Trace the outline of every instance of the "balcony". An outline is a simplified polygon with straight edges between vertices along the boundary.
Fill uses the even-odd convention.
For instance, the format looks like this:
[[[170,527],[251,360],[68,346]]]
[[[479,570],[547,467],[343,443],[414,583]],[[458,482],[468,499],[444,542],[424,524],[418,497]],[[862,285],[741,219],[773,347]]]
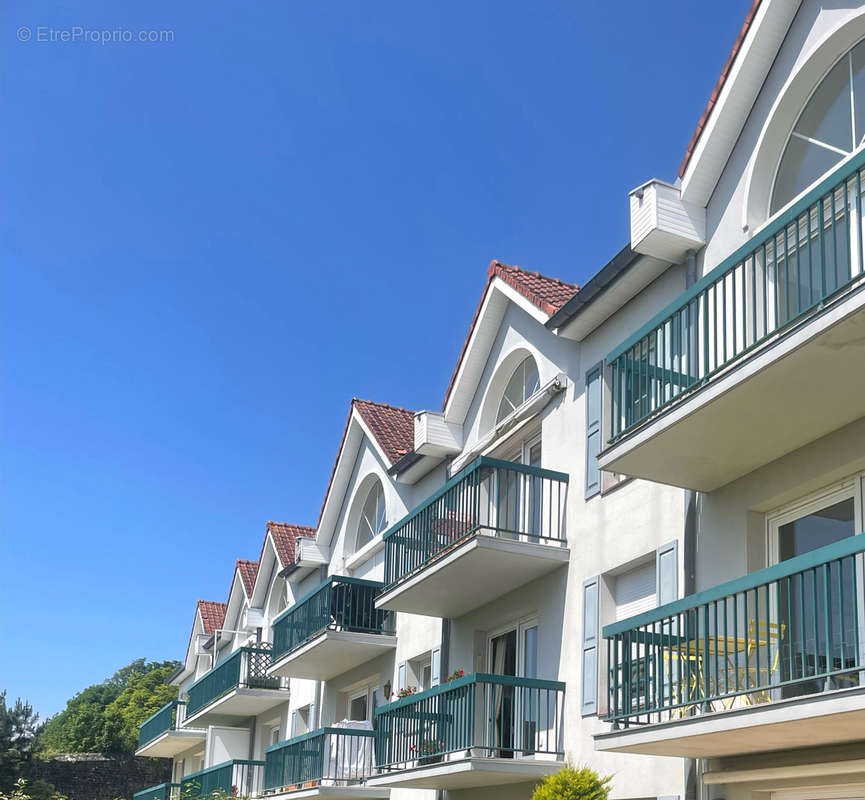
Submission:
[[[133,800],[180,800],[180,784],[172,783],[164,783],[136,792],[133,796]]]
[[[379,774],[368,781],[370,786],[453,790],[534,781],[563,767],[563,743],[564,683],[519,677],[478,673],[459,678],[376,709],[376,760]]]
[[[187,692],[186,719],[183,726],[194,723],[198,726],[227,723],[262,713],[288,700],[288,681],[266,674],[271,662],[271,652],[269,648],[259,647],[244,647],[237,650],[190,686]]]
[[[182,721],[185,705],[182,701],[174,700],[164,706],[139,726],[139,743],[135,755],[153,757],[172,757],[185,750],[194,744],[205,740],[205,731],[201,729],[179,727]]]
[[[855,741],[865,738],[865,602],[863,598],[865,535],[858,534],[692,596],[606,627],[608,677],[607,718],[614,730],[594,736],[597,750],[698,758],[706,758]]]
[[[180,782],[180,795],[183,800],[195,800],[211,798],[214,793],[227,798],[255,796],[261,792],[264,761],[233,760],[184,776]]]
[[[442,617],[456,618],[566,564],[569,557],[565,535],[565,516],[568,479],[567,474],[481,456],[449,480],[442,488],[384,534],[385,548],[385,587],[376,602],[377,608]]]
[[[863,259],[863,199],[865,152],[844,164],[607,356],[611,409],[610,443],[598,459],[602,469],[702,491],[711,491],[860,418],[865,417],[865,370],[856,367],[865,362],[865,266]]]
[[[273,675],[322,680],[328,680],[374,658],[396,646],[392,615],[375,607],[375,601],[381,591],[382,583],[341,576],[332,576],[278,617],[274,623],[273,664],[268,672]]]
[[[389,796],[389,790],[363,786],[363,781],[374,773],[374,732],[370,730],[332,727],[317,730],[267,748],[264,773],[264,795],[271,795],[301,792],[303,797],[361,797],[380,798]]]

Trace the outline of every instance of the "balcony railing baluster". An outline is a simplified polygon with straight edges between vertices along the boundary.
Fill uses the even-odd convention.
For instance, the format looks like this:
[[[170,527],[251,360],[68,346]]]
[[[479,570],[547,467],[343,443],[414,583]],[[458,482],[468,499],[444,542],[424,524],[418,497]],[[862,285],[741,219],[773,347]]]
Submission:
[[[277,659],[308,642],[326,630],[387,635],[393,634],[393,618],[389,613],[375,608],[375,601],[382,589],[382,583],[345,576],[331,576],[322,584],[285,611],[273,623],[273,658]]]
[[[260,644],[256,647],[242,647],[235,651],[223,661],[211,669],[188,688],[186,704],[186,718],[190,717],[211,703],[233,690],[238,688],[277,689],[283,688],[284,682],[280,678],[268,676],[267,671],[271,663],[271,649]]]
[[[534,543],[561,545],[566,544],[565,515],[568,474],[481,456],[445,483],[443,487],[385,533],[385,589],[410,576],[473,536],[484,535]]]
[[[865,171],[865,153],[861,153],[832,172],[816,187],[699,281],[606,357],[610,368],[611,412],[610,442],[618,439],[798,321],[820,309],[828,301],[864,277],[862,252],[863,224],[861,209],[862,176]],[[852,236],[856,237],[858,256],[853,249]]]
[[[674,720],[694,715],[764,704],[791,697],[859,686],[865,669],[865,646],[861,632],[865,627],[865,603],[858,577],[865,557],[865,533],[834,543],[731,582],[606,627],[608,720],[618,727]]]
[[[450,755],[484,757],[508,757],[541,754],[563,758],[562,716],[564,712],[564,682],[479,673],[456,679],[376,709],[376,761],[379,772],[438,763]]]

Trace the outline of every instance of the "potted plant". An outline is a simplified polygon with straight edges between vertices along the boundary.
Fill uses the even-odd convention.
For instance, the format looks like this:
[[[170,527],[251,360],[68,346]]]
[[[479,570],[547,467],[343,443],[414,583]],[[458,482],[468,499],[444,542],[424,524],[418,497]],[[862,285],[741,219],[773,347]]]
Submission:
[[[398,692],[395,696],[396,699],[402,699],[409,696],[414,695],[417,691],[417,687],[413,686],[409,687],[405,687]]]
[[[445,678],[444,683],[456,680],[465,676],[464,670],[458,668],[455,672]]]
[[[432,739],[425,739],[419,746],[413,745],[409,748],[413,758],[417,758],[418,764],[422,766],[438,763],[442,761],[445,742]]]

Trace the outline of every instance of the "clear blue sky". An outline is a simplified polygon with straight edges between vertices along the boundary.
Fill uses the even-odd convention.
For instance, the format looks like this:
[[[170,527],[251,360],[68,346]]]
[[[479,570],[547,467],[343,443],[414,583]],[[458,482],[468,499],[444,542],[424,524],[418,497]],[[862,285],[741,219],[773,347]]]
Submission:
[[[43,715],[59,711],[69,696],[139,656],[162,660],[183,656],[197,597],[224,601],[236,557],[257,558],[267,518],[314,525],[353,394],[414,408],[438,408],[493,257],[582,283],[624,245],[628,237],[627,190],[650,177],[671,179],[751,2],[417,2],[372,0],[243,2],[39,2],[3,3],[0,51],[2,146],[2,537],[0,687],[30,699]],[[161,44],[37,41],[40,29],[171,29],[175,41]],[[21,25],[32,30],[30,42],[17,41]]]

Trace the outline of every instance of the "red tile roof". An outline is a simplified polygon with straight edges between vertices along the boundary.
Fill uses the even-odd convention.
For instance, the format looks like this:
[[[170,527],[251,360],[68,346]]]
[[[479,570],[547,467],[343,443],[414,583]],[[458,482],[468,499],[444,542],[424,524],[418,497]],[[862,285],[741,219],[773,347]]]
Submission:
[[[414,412],[396,406],[354,398],[352,402],[391,464],[395,463],[414,448]]]
[[[529,271],[494,260],[489,265],[488,276],[488,281],[498,276],[527,299],[550,316],[555,313],[571,299],[579,290],[579,285],[566,283],[556,278],[547,277],[536,271]]]
[[[759,8],[761,0],[754,0],[718,80],[711,94],[706,107],[699,121],[696,129],[689,143],[686,153],[679,169],[679,177],[683,176],[720,94],[726,81],[732,66],[739,52]]]
[[[413,424],[414,412],[399,407],[359,399],[355,397],[351,403],[350,409],[324,497],[319,516],[320,524],[348,432],[354,410],[357,410],[387,456],[393,464],[413,448],[414,433]]]
[[[283,567],[294,564],[296,538],[301,537],[314,538],[317,529],[312,527],[272,521],[267,521],[265,531],[271,535],[280,561]]]
[[[236,563],[236,570],[240,571],[244,589],[247,597],[251,597],[259,567],[259,562],[242,559],[238,559]]]
[[[219,628],[223,625],[225,616],[227,609],[227,604],[213,601],[198,600],[198,610],[202,619],[205,634],[212,635]]]
[[[519,267],[507,265],[495,259],[489,265],[487,282],[477,307],[448,386],[442,408],[446,407],[462,362],[465,356],[470,340],[491,285],[495,278],[500,278],[548,315],[551,316],[564,306],[579,290],[579,285],[566,283],[558,279],[545,276],[538,272],[525,270]]]

